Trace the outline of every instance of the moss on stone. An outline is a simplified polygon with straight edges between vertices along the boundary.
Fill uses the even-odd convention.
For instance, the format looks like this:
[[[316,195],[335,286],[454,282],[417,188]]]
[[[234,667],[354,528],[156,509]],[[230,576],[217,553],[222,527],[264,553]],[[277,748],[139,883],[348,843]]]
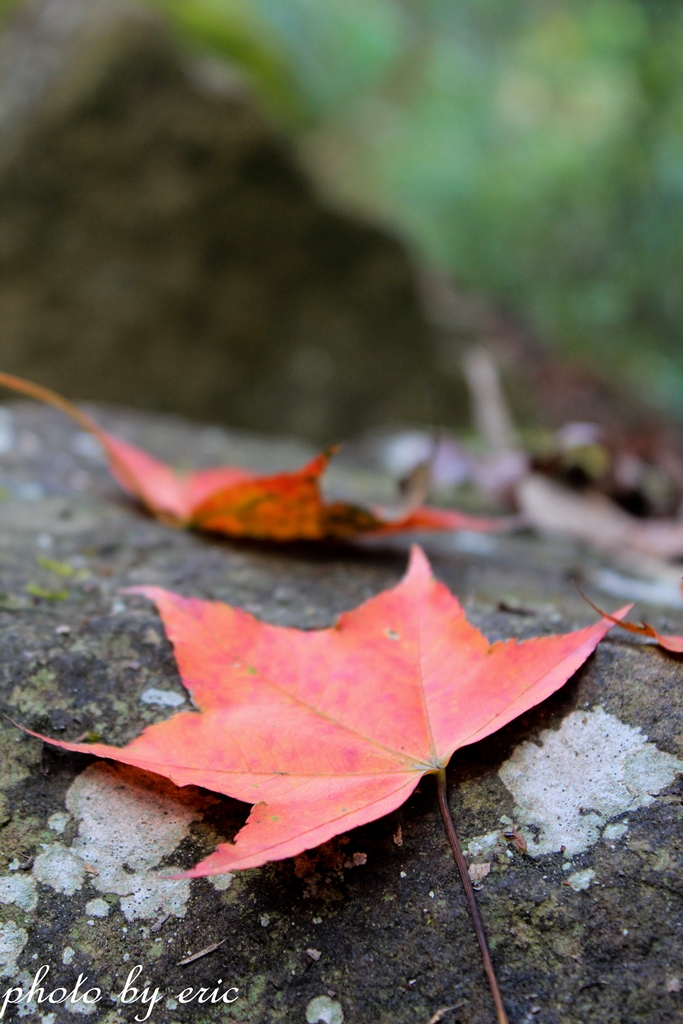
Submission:
[[[148,981],[171,999],[185,986],[214,988],[218,978],[240,987],[240,999],[231,1006],[192,1008],[192,1021],[233,1019],[261,1024],[302,1024],[309,1000],[333,990],[350,1024],[425,1024],[439,1007],[461,1003],[469,1024],[487,1024],[492,1012],[460,886],[440,821],[432,780],[426,778],[403,808],[350,834],[344,850],[367,853],[367,864],[337,872],[334,850],[311,851],[308,872],[288,860],[238,874],[223,891],[203,879],[192,884],[184,915],[128,920],[121,908],[126,897],[101,889],[97,874],[86,870],[81,887],[70,896],[40,884],[38,909],[27,914],[15,905],[0,905],[0,918],[29,934],[18,968],[30,974],[38,963],[52,963],[56,979],[74,980],[81,971],[116,995],[133,965],[143,963]],[[42,451],[28,463],[18,455],[3,459],[0,481],[9,491],[28,475],[44,489],[44,499],[27,502],[11,496],[0,507],[0,549],[5,591],[18,594],[34,569],[37,536],[51,537],[50,556],[88,573],[60,605],[37,598],[19,611],[0,606],[0,693],[7,712],[27,724],[37,717],[53,735],[70,739],[94,730],[120,745],[174,710],[139,702],[150,686],[182,692],[171,650],[151,603],[120,595],[121,588],[146,582],[250,607],[270,622],[307,627],[329,624],[344,610],[397,581],[405,566],[404,552],[298,548],[267,550],[204,538],[156,524],[121,497],[103,470],[72,454],[72,428],[47,410],[16,409],[15,427],[40,439]],[[674,1024],[681,996],[666,990],[671,977],[683,977],[677,922],[683,920],[681,787],[676,781],[650,804],[627,814],[628,830],[573,857],[568,870],[561,851],[529,858],[502,836],[501,817],[514,818],[514,798],[497,773],[519,745],[560,727],[570,714],[599,706],[670,753],[681,755],[680,664],[660,652],[614,635],[561,692],[486,741],[457,753],[449,770],[450,801],[463,842],[494,833],[490,869],[478,895],[512,1021],[524,1021],[538,1005],[549,1022],[612,1024],[628,1005],[629,1024]],[[487,557],[456,552],[432,541],[435,573],[468,602],[468,614],[490,638],[571,628],[592,618],[566,581],[567,548],[512,538]],[[31,858],[56,841],[69,850],[79,839],[80,818],[59,819],[60,833],[49,826],[89,761],[45,747],[3,720],[0,724],[0,788],[9,816],[0,826],[0,876],[31,870]],[[249,808],[230,800],[187,790],[177,792],[178,808],[192,806],[199,817],[159,870],[188,867],[243,825]],[[108,413],[135,440],[172,459],[179,445],[178,422]],[[497,594],[518,592],[556,609],[523,619],[496,609]],[[187,457],[200,452],[201,427],[181,426]],[[97,897],[110,904],[108,917],[87,917],[85,904]],[[565,883],[571,874],[593,871],[589,887],[578,892]],[[154,1024],[188,1019],[162,1001]],[[90,477],[86,494],[71,491],[69,481],[79,469]],[[182,967],[178,961],[224,939],[219,949]],[[230,435],[225,435],[224,459],[231,461]],[[574,550],[570,563],[581,568],[583,555]],[[318,962],[306,955],[310,947],[322,952]],[[116,1019],[108,1004],[102,1020]],[[401,825],[402,846],[393,840]]]

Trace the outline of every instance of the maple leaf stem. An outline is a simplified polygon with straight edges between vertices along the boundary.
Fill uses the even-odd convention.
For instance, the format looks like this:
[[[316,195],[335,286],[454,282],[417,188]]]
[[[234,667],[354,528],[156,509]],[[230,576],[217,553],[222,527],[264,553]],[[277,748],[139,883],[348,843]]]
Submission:
[[[95,422],[85,413],[72,403],[57,393],[45,387],[12,375],[0,372],[0,386],[53,406],[76,422],[83,430],[97,437],[101,440],[102,432]]]
[[[111,444],[111,440],[92,418],[77,406],[50,389],[7,373],[0,372],[0,386],[49,405],[59,410],[80,426],[82,430],[94,436],[100,443],[105,451],[110,463],[116,467],[121,477],[126,481],[126,485],[134,495],[147,504],[140,490],[140,486],[134,474],[132,476],[128,466]],[[149,509],[166,525],[179,526],[178,519],[163,512],[157,514],[154,509]]]
[[[457,835],[448,802],[446,773],[443,768],[436,775],[439,806],[446,831],[461,878],[469,910],[480,949],[483,962],[496,1009],[498,1024],[509,1024],[490,953],[483,924],[468,871],[468,866],[463,854]]]

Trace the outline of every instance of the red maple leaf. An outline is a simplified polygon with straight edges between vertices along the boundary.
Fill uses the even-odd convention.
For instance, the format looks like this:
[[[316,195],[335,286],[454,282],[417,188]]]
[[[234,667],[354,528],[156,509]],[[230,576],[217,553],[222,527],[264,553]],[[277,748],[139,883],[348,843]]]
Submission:
[[[363,534],[387,534],[413,530],[463,530],[491,532],[507,528],[510,520],[475,517],[456,511],[422,506],[391,520],[379,510],[367,509],[345,502],[327,502],[321,493],[319,482],[334,448],[320,454],[297,471],[260,477],[240,467],[221,467],[180,474],[142,450],[103,431],[92,418],[55,392],[11,375],[0,373],[0,385],[48,403],[64,412],[100,442],[106,454],[112,474],[127,493],[138,500],[156,517],[170,524],[238,537],[274,541],[346,539]]]
[[[579,668],[613,624],[607,620],[569,634],[491,644],[468,620],[456,597],[434,578],[424,553],[415,546],[407,574],[400,583],[341,616],[333,628],[307,631],[265,624],[243,610],[221,603],[183,597],[158,587],[134,588],[155,602],[174,650],[182,679],[200,713],[185,711],[147,729],[125,747],[48,740],[61,748],[111,758],[167,777],[179,786],[198,785],[256,805],[235,843],[227,843],[186,874],[195,877],[258,866],[272,860],[294,856],[401,806],[425,774],[442,772],[455,750],[486,737],[552,694]]]
[[[448,809],[444,770],[455,750],[488,736],[559,689],[587,658],[613,624],[607,620],[574,632],[524,641],[510,640],[491,643],[468,621],[458,600],[434,578],[422,549],[414,547],[408,572],[400,583],[340,617],[333,628],[309,632],[265,624],[236,607],[180,596],[155,586],[134,589],[155,601],[175,653],[182,678],[200,712],[183,712],[150,727],[125,747],[47,740],[64,749],[109,758],[167,777],[179,786],[198,785],[255,805],[234,843],[225,843],[184,876],[195,877],[255,867],[274,860],[293,856],[399,808],[426,774],[437,775],[441,810],[464,885],[501,1023],[507,1021],[467,870]]]

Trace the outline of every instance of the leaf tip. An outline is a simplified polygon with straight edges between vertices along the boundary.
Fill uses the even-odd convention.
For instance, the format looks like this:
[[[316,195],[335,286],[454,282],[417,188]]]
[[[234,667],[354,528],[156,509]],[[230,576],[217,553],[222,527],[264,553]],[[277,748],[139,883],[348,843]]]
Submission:
[[[411,548],[408,568],[404,578],[405,582],[427,582],[431,579],[433,575],[430,563],[422,548],[415,543]]]

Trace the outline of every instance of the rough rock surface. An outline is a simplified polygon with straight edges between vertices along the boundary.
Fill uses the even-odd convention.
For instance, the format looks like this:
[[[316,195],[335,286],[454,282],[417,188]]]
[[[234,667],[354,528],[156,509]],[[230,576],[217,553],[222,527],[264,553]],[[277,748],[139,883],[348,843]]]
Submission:
[[[333,211],[319,200],[285,136],[271,124],[235,72],[181,55],[166,29],[142,6],[112,0],[30,0],[13,13],[0,39],[0,307],[3,370],[31,376],[71,396],[170,410],[259,429],[284,430],[329,441],[380,421],[430,419],[427,384],[433,371],[428,326],[420,307],[413,270],[403,246],[383,231]],[[452,383],[444,400],[451,407],[459,394]]]
[[[139,772],[44,748],[6,721],[0,727],[0,996],[11,986],[27,987],[41,965],[50,965],[47,989],[74,985],[80,972],[103,991],[90,1019],[108,1023],[144,1017],[150,1005],[116,1003],[130,970],[142,966],[137,988],[159,989],[160,1000],[148,1019],[161,1022],[237,1020],[270,1024],[323,1020],[361,1024],[425,1024],[445,1006],[444,1021],[489,1024],[492,1010],[463,898],[428,778],[400,811],[298,858],[210,881],[168,881],[169,868],[191,865],[245,821],[246,806],[190,787],[184,791]],[[472,870],[511,1022],[667,1024],[681,1019],[683,896],[680,769],[683,750],[680,659],[613,633],[564,690],[487,741],[457,754],[449,768],[451,804]],[[120,588],[146,582],[241,605],[269,621],[306,628],[330,624],[338,613],[397,581],[406,564],[400,545],[369,549],[267,548],[208,539],[156,523],[118,493],[89,439],[51,411],[20,404],[0,411],[0,563],[0,692],[5,713],[29,726],[66,739],[93,732],[122,745],[147,724],[171,715],[188,701],[154,607]],[[530,538],[473,539],[434,538],[427,547],[436,572],[465,602],[470,616],[489,637],[530,636],[586,624],[593,616],[567,581],[586,561],[576,548]],[[306,453],[295,443],[237,435],[176,420],[109,409],[97,413],[106,425],[182,466],[238,460],[262,469],[296,465]],[[178,993],[190,987],[222,992],[238,987],[234,1003],[181,1003]],[[19,1009],[30,1020],[72,1020],[63,1005],[32,1004]],[[348,470],[336,479],[349,490],[367,490],[368,480]],[[529,854],[501,834],[520,826]],[[183,966],[177,962],[216,943],[216,950]],[[667,628],[683,629],[674,613]]]

